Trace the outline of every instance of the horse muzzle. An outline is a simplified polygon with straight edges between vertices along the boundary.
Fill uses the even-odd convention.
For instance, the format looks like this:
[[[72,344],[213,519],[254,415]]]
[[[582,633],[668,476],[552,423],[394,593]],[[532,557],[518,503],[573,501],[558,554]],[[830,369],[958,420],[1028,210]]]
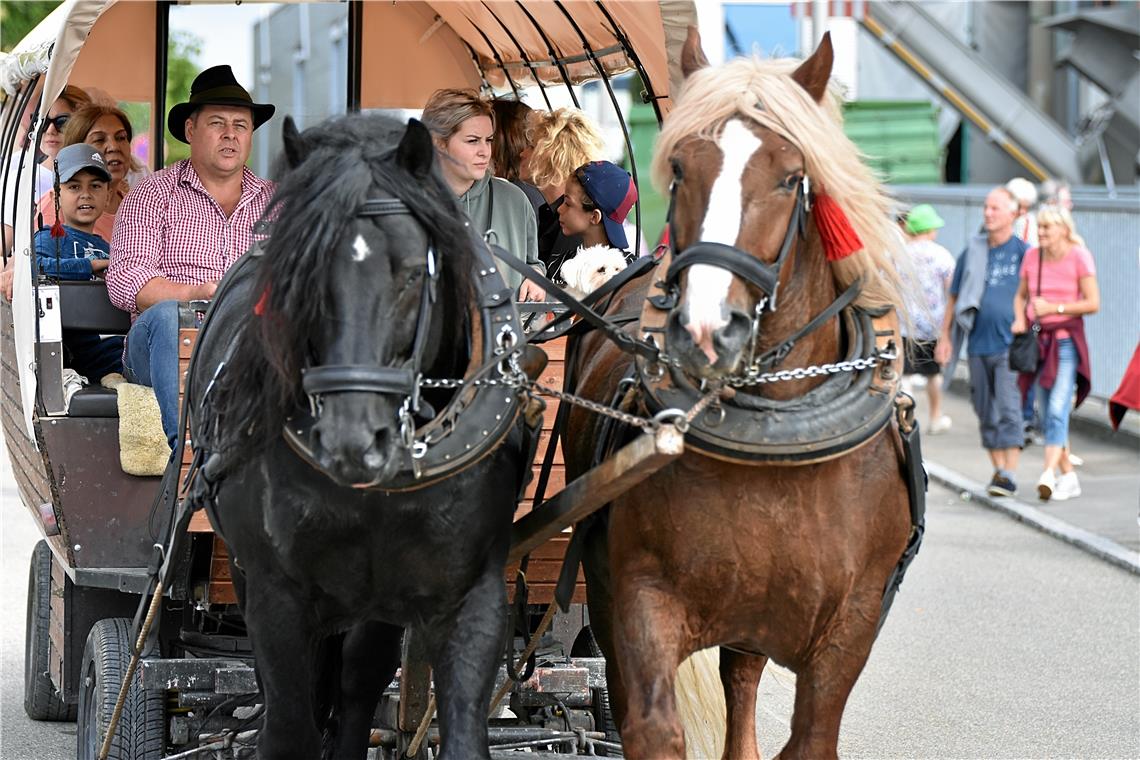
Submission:
[[[737,371],[744,362],[749,348],[753,322],[746,313],[737,309],[729,309],[727,321],[719,326],[698,325],[690,324],[681,307],[670,312],[666,325],[666,352],[680,363],[680,367],[689,377],[705,379],[720,379]]]
[[[313,428],[309,442],[313,463],[340,485],[352,487],[368,487],[380,484],[395,477],[403,460],[394,407],[374,394],[349,392],[328,395],[323,401],[319,419]]]

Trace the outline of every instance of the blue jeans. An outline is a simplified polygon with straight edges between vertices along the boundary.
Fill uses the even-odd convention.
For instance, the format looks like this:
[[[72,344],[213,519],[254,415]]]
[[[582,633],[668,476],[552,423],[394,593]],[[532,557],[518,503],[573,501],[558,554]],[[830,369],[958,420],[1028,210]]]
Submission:
[[[1052,387],[1047,389],[1042,386],[1039,390],[1041,397],[1041,406],[1044,423],[1045,446],[1066,446],[1068,441],[1068,429],[1078,365],[1077,351],[1072,340],[1067,338],[1058,341],[1058,364],[1056,376]]]
[[[128,381],[153,388],[158,402],[163,430],[172,448],[176,446],[178,435],[178,405],[179,383],[178,338],[179,323],[178,302],[171,300],[157,303],[144,311],[135,321],[128,334],[124,370]]]

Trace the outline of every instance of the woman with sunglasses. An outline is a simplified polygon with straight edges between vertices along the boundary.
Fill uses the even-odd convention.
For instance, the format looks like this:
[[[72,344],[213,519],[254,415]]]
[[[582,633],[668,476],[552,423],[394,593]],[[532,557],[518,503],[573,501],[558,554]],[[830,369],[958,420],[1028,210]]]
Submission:
[[[68,84],[48,110],[37,144],[37,154],[39,162],[35,167],[35,185],[32,194],[28,195],[29,179],[26,174],[20,177],[20,202],[38,199],[53,188],[53,161],[57,153],[64,145],[63,132],[73,112],[90,103],[92,98],[82,89]],[[23,152],[19,147],[12,155],[7,173],[7,184],[4,195],[3,222],[3,243],[5,251],[11,251],[13,240],[14,220],[12,216],[12,202],[17,190],[17,170]],[[23,139],[31,125],[33,110],[29,109],[22,120],[20,136],[22,149]]]
[[[91,103],[72,114],[63,135],[63,142],[65,146],[81,143],[87,143],[100,152],[112,177],[110,198],[105,212],[95,224],[94,232],[107,240],[111,239],[116,214],[122,200],[130,189],[126,178],[132,167],[131,141],[134,133],[129,120],[123,111],[112,105],[100,103]],[[54,191],[41,197],[38,205],[45,226],[51,226],[56,220]]]

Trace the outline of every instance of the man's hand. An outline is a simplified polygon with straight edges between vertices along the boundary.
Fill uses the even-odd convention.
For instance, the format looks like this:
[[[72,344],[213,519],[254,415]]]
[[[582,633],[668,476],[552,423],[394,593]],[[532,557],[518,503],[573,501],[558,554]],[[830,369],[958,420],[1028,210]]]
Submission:
[[[191,300],[210,300],[216,291],[218,283],[217,281],[209,281],[199,285],[195,294]]]
[[[103,276],[110,263],[109,259],[92,259],[91,264],[93,274]]]
[[[952,342],[949,335],[943,334],[937,341],[934,353],[934,361],[941,366],[947,365],[951,357],[952,346]]]
[[[524,302],[530,301],[537,302],[541,302],[545,300],[546,294],[544,290],[536,284],[528,280],[522,284],[519,293],[519,301]]]
[[[11,302],[13,297],[13,290],[14,270],[10,268],[0,272],[0,292],[5,300]]]

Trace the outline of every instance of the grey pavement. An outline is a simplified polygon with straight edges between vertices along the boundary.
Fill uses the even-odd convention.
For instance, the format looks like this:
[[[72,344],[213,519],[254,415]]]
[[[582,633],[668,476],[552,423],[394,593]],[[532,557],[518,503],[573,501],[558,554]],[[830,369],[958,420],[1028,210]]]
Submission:
[[[1016,473],[1018,489],[1015,499],[1023,505],[1115,544],[1140,568],[1140,443],[1132,431],[1137,424],[1136,413],[1129,412],[1125,433],[1111,434],[1106,417],[1100,418],[1086,410],[1079,422],[1070,427],[1071,450],[1085,461],[1077,470],[1083,493],[1080,497],[1061,502],[1042,502],[1037,499],[1036,483],[1043,466],[1043,447],[1030,446],[1023,450]],[[924,458],[959,476],[946,482],[956,487],[972,485],[970,489],[981,495],[993,472],[988,456],[981,447],[977,421],[962,383],[957,381],[950,393],[944,395],[944,412],[952,418],[953,426],[949,432],[938,435],[923,434],[922,441]],[[915,396],[919,406],[919,420],[924,431],[928,428],[927,399],[925,389],[915,388]],[[1103,412],[1103,405],[1091,400],[1086,405]],[[1021,509],[1031,522],[1033,513]],[[940,473],[930,467],[932,477]]]
[[[839,752],[842,758],[1140,758],[1140,578],[965,499],[936,483],[929,491],[926,539],[903,584],[866,667],[849,700],[842,725]],[[762,756],[774,757],[788,737],[795,676],[771,665],[761,681],[758,714]]]
[[[0,587],[0,607],[5,612],[0,618],[0,760],[65,760],[76,757],[75,723],[52,723],[31,721],[24,713],[23,706],[25,617],[29,566],[32,549],[41,536],[33,519],[21,502],[11,472],[5,441],[0,434],[0,571],[4,575]]]

